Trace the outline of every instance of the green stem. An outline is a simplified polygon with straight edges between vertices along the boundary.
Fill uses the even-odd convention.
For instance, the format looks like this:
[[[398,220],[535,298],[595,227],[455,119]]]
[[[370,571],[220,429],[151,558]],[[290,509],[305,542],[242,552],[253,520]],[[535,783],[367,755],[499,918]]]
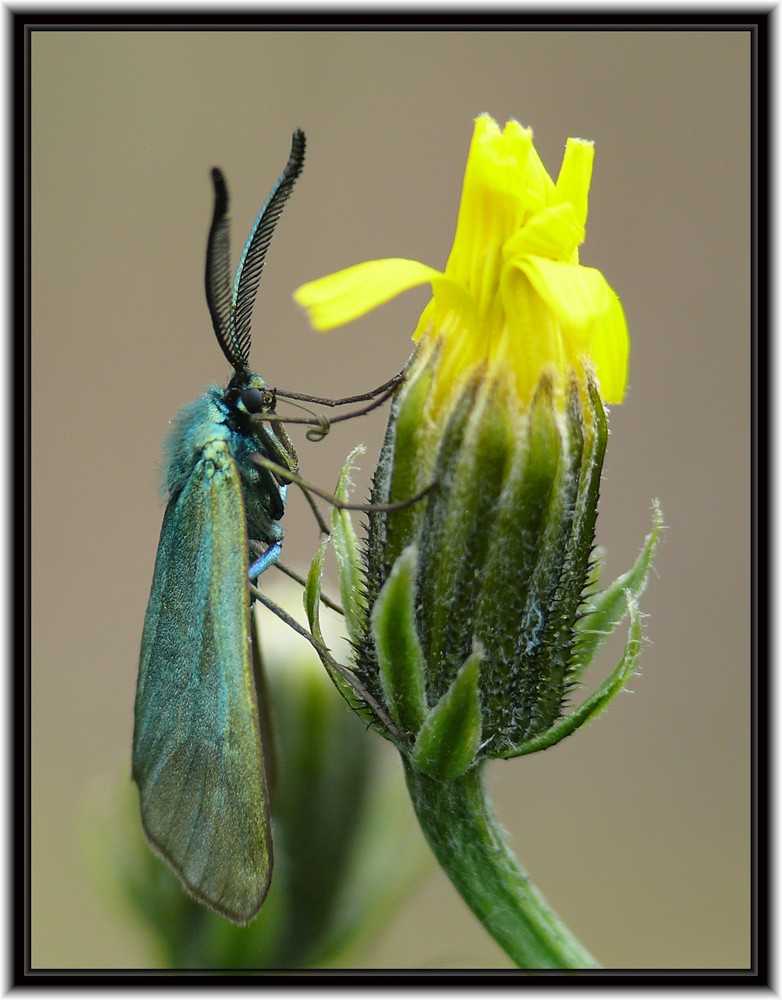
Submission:
[[[521,969],[585,969],[601,967],[549,907],[513,854],[494,815],[484,787],[481,765],[477,765],[457,779],[441,780],[426,776],[405,762],[407,784],[420,824],[438,861],[465,901],[488,931]]]

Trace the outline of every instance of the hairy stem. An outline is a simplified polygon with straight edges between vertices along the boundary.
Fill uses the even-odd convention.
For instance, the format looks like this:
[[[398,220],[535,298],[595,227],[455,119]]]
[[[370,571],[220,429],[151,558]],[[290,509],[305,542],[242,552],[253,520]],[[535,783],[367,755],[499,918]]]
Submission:
[[[426,776],[405,762],[407,785],[421,826],[438,861],[465,901],[492,936],[521,969],[590,969],[601,967],[549,907],[513,854],[494,815],[484,787],[481,765],[477,765],[457,779],[440,780]]]

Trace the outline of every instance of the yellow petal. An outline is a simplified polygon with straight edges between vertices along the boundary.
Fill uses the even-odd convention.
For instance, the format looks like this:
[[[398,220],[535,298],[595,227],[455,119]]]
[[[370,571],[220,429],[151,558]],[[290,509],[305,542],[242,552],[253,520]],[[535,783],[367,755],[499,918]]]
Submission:
[[[588,199],[594,156],[594,143],[584,140],[571,138],[567,140],[565,152],[556,187],[556,197],[558,201],[571,204],[574,208],[577,222],[581,227],[585,227],[588,213]]]
[[[608,288],[608,308],[595,326],[590,351],[593,367],[599,383],[601,395],[607,403],[621,403],[624,397],[627,379],[629,355],[629,336],[623,309],[618,298],[612,289]]]
[[[520,197],[528,214],[532,214],[555,202],[555,185],[544,165],[535,146],[531,144],[526,160],[526,171],[523,186],[519,192]]]
[[[602,273],[596,269],[547,259],[535,256],[529,256],[519,260],[516,265],[529,279],[535,290],[555,314],[563,326],[577,330],[586,330],[608,308],[607,293],[610,289]]]
[[[527,171],[527,159],[532,149],[532,132],[515,122],[508,122],[503,133],[496,122],[486,114],[477,118],[466,167],[453,245],[445,270],[450,277],[470,290],[476,300],[481,301],[486,291],[491,295],[495,283],[492,262],[499,257],[497,252],[504,242],[522,223],[525,209],[522,197]]]
[[[315,329],[321,331],[329,330],[358,318],[395,297],[402,292],[441,277],[441,272],[419,262],[407,259],[393,258],[365,262],[302,285],[293,293],[296,303],[306,310]]]
[[[575,249],[584,239],[584,229],[576,220],[573,207],[568,204],[561,204],[543,209],[535,214],[511,237],[503,245],[503,257],[507,260],[517,256],[534,255],[562,261],[569,262]]]
[[[592,367],[598,380],[603,398],[609,403],[619,403],[623,399],[626,384],[629,347],[629,339],[624,313],[617,297],[600,271],[593,268],[566,264],[529,256],[515,264],[527,277],[537,293],[559,320],[570,351],[581,355]]]

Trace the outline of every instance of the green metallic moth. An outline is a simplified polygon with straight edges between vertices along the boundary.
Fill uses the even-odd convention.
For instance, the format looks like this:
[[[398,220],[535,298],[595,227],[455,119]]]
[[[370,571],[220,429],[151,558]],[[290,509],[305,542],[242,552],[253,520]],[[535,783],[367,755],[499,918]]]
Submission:
[[[213,169],[214,209],[206,256],[206,296],[216,338],[234,372],[226,389],[213,386],[176,416],[165,448],[167,501],[143,633],[136,699],[132,773],[140,793],[142,821],[147,840],[195,898],[237,924],[246,924],[258,914],[270,884],[273,860],[263,743],[254,675],[249,584],[280,556],[287,481],[269,467],[253,463],[253,455],[294,474],[298,468],[295,450],[281,423],[273,420],[277,396],[249,366],[252,311],[272,233],[304,163],[305,136],[295,131],[289,160],[255,221],[231,285],[227,186],[220,170]]]

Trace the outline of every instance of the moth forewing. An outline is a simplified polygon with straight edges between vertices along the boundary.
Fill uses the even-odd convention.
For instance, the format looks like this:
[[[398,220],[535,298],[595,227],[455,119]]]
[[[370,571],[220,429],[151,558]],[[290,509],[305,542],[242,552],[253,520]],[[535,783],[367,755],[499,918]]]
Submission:
[[[140,789],[145,834],[194,896],[235,922],[245,923],[256,915],[266,895],[273,867],[267,793],[250,648],[250,608],[247,589],[248,544],[241,475],[225,438],[217,438],[204,447],[182,492],[170,502],[163,524],[148,616],[143,638],[134,745],[134,777]]]

